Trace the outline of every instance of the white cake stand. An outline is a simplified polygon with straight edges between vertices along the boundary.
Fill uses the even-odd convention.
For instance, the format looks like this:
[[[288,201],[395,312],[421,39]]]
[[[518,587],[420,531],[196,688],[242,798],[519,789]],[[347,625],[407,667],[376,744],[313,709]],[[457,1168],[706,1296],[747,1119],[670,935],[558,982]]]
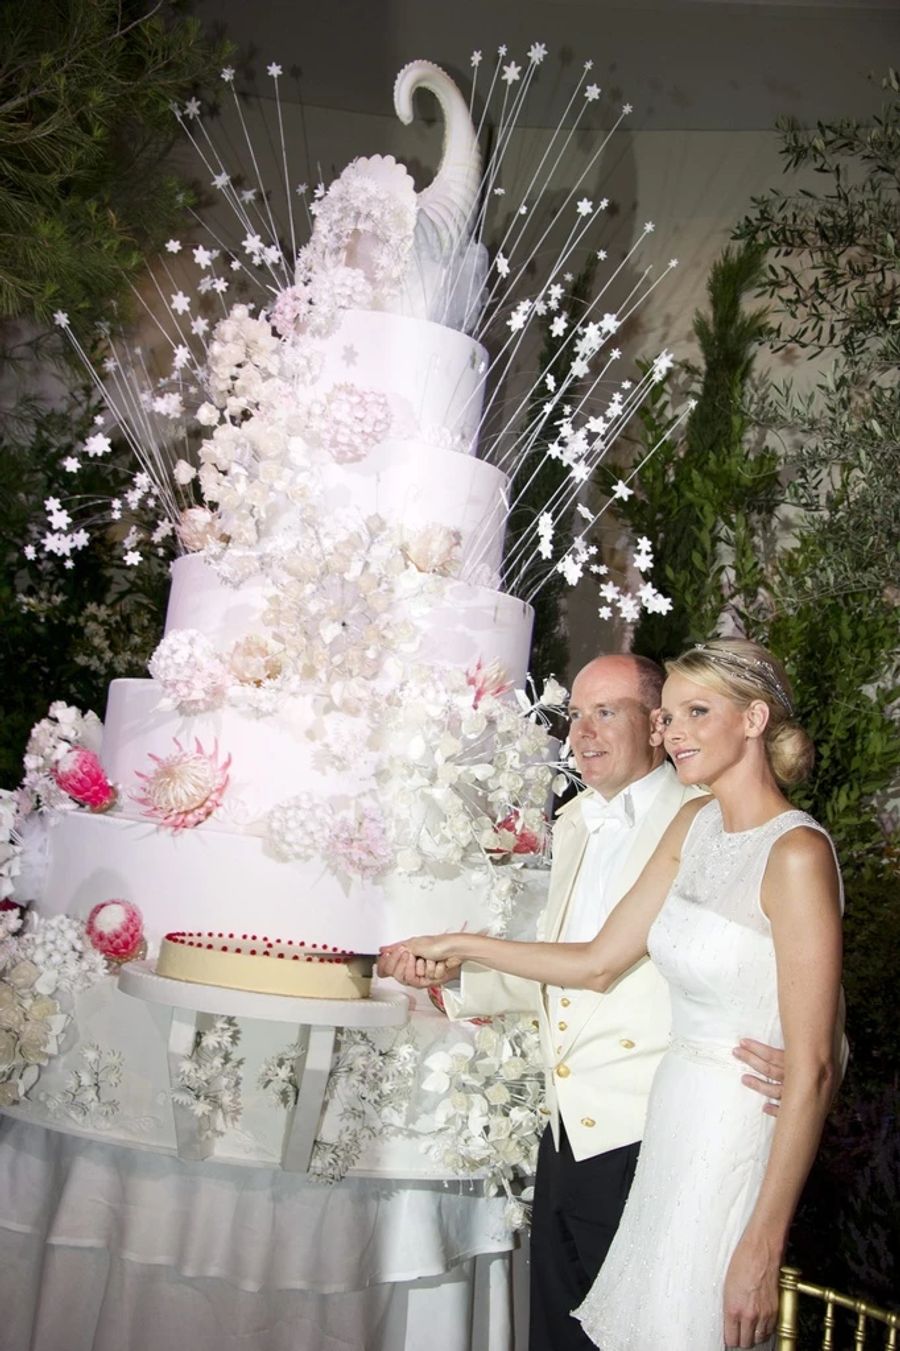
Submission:
[[[303,1048],[294,1063],[298,1093],[295,1108],[288,1113],[282,1149],[282,1168],[307,1172],[321,1117],[326,1087],[331,1068],[336,1031],[340,1027],[373,1029],[405,1026],[409,1018],[409,999],[401,992],[374,990],[369,998],[353,1000],[308,998],[250,992],[159,977],[149,962],[129,962],[122,970],[117,983],[123,994],[172,1008],[168,1048],[170,1087],[175,1084],[181,1060],[192,1052],[198,1032],[208,1026],[212,1015],[288,1023],[298,1027],[297,1043]],[[191,1113],[174,1105],[175,1126],[179,1157],[196,1160],[211,1156],[214,1142]]]

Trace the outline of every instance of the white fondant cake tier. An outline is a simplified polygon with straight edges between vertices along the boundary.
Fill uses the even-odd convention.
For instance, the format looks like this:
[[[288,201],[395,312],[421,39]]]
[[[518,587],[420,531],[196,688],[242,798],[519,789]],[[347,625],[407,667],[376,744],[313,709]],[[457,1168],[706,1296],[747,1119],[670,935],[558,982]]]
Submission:
[[[315,931],[340,946],[362,954],[375,954],[381,945],[423,932],[491,927],[495,919],[488,902],[486,873],[478,868],[457,870],[453,876],[425,881],[393,874],[378,882],[349,879],[330,870],[326,859],[286,862],[273,858],[261,837],[205,827],[177,834],[147,822],[75,811],[63,817],[53,828],[48,877],[40,909],[43,915],[66,914],[85,919],[97,901],[124,896],[141,908],[151,953],[166,932],[186,928],[244,931],[251,922],[257,932],[300,938]],[[526,890],[516,904],[533,907],[532,889],[545,892],[545,871],[524,872]]]
[[[317,344],[323,363],[314,390],[325,395],[333,385],[349,383],[364,389],[374,389],[387,396],[392,416],[392,438],[434,441],[445,435],[456,450],[473,453],[482,410],[485,377],[489,362],[485,347],[465,334],[436,323],[385,312],[354,310],[344,312],[335,332]]]
[[[304,998],[341,999],[363,999],[369,995],[373,960],[348,954],[333,955],[315,944],[276,941],[254,934],[226,931],[196,931],[171,932],[163,937],[156,967],[157,975],[171,979],[261,993],[291,995]]]
[[[424,635],[411,660],[465,669],[480,657],[485,663],[496,659],[513,683],[521,687],[526,675],[534,612],[529,605],[508,594],[454,580],[437,578],[434,595],[429,596],[429,612],[417,621]],[[176,629],[198,629],[223,653],[246,635],[263,633],[262,616],[273,585],[261,579],[252,579],[235,588],[223,582],[199,553],[178,558],[172,565],[172,580],[166,622],[166,633]]]
[[[507,508],[504,498],[508,482],[507,476],[493,465],[470,456],[415,440],[406,441],[390,436],[357,462],[327,465],[322,471],[322,519],[353,509],[361,519],[376,515],[408,536],[437,525],[458,532],[460,572],[479,567],[496,574],[501,566]],[[283,509],[269,509],[265,533],[267,541],[289,532],[297,511],[288,503]]]

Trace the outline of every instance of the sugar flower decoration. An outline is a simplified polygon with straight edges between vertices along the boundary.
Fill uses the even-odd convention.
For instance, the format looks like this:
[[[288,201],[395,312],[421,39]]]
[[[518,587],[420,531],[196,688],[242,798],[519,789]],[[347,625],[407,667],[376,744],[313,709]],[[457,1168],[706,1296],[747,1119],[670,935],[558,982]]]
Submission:
[[[363,389],[348,383],[342,383],[333,387],[324,398],[313,400],[308,411],[308,431],[328,452],[338,463],[362,460],[372,448],[389,436],[393,418],[386,398],[380,391]]]
[[[142,958],[146,953],[146,943],[143,931],[143,918],[139,908],[127,900],[113,899],[97,903],[91,910],[85,925],[85,934],[92,947],[111,963],[118,964],[137,958]]]
[[[105,812],[116,802],[117,790],[109,781],[97,755],[94,751],[83,748],[71,748],[55,764],[52,772],[58,786],[73,800],[95,812]]]
[[[155,767],[147,773],[136,771],[143,786],[141,794],[133,794],[134,801],[145,810],[143,814],[176,832],[194,828],[207,819],[221,804],[229,782],[230,754],[221,764],[218,759],[218,746],[208,753],[197,738],[193,751],[187,750],[174,738],[175,752],[165,757],[148,754]]]
[[[172,630],[163,638],[155,650],[148,664],[149,673],[163,688],[164,694],[159,707],[166,709],[179,709],[182,713],[192,714],[215,708],[223,701],[229,682],[229,671],[208,640],[199,630]]]

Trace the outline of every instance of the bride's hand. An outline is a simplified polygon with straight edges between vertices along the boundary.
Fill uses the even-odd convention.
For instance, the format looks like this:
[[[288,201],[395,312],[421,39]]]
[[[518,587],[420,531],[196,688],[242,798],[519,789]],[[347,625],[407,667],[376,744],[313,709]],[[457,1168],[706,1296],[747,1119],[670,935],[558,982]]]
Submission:
[[[751,1348],[771,1337],[776,1328],[778,1303],[778,1276],[779,1264],[765,1243],[752,1241],[746,1233],[735,1250],[728,1268],[724,1290],[724,1337],[726,1348]]]

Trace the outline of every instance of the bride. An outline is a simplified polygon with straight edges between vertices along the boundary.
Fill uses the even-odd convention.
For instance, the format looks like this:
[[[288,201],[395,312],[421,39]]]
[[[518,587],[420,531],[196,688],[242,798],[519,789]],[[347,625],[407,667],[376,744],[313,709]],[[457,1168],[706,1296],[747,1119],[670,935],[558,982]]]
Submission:
[[[673,1039],[655,1077],[637,1173],[617,1236],[594,1286],[574,1315],[601,1351],[704,1351],[768,1344],[776,1326],[778,1273],[794,1209],[816,1150],[834,1088],[833,1035],[839,997],[842,887],[831,841],[811,817],[792,808],[782,789],[802,779],[812,766],[812,744],[794,720],[791,691],[782,666],[766,649],[741,638],[699,644],[668,666],[657,727],[682,782],[708,786],[712,795],[690,801],[671,824],[640,878],[592,941],[572,944],[518,943],[467,933],[411,938],[388,949],[407,953],[418,975],[438,980],[465,961],[553,985],[572,985],[604,991],[648,952],[672,987]],[[778,1117],[760,1114],[742,1086],[730,1047],[750,1028],[758,1041],[785,1046],[784,1088]]]

